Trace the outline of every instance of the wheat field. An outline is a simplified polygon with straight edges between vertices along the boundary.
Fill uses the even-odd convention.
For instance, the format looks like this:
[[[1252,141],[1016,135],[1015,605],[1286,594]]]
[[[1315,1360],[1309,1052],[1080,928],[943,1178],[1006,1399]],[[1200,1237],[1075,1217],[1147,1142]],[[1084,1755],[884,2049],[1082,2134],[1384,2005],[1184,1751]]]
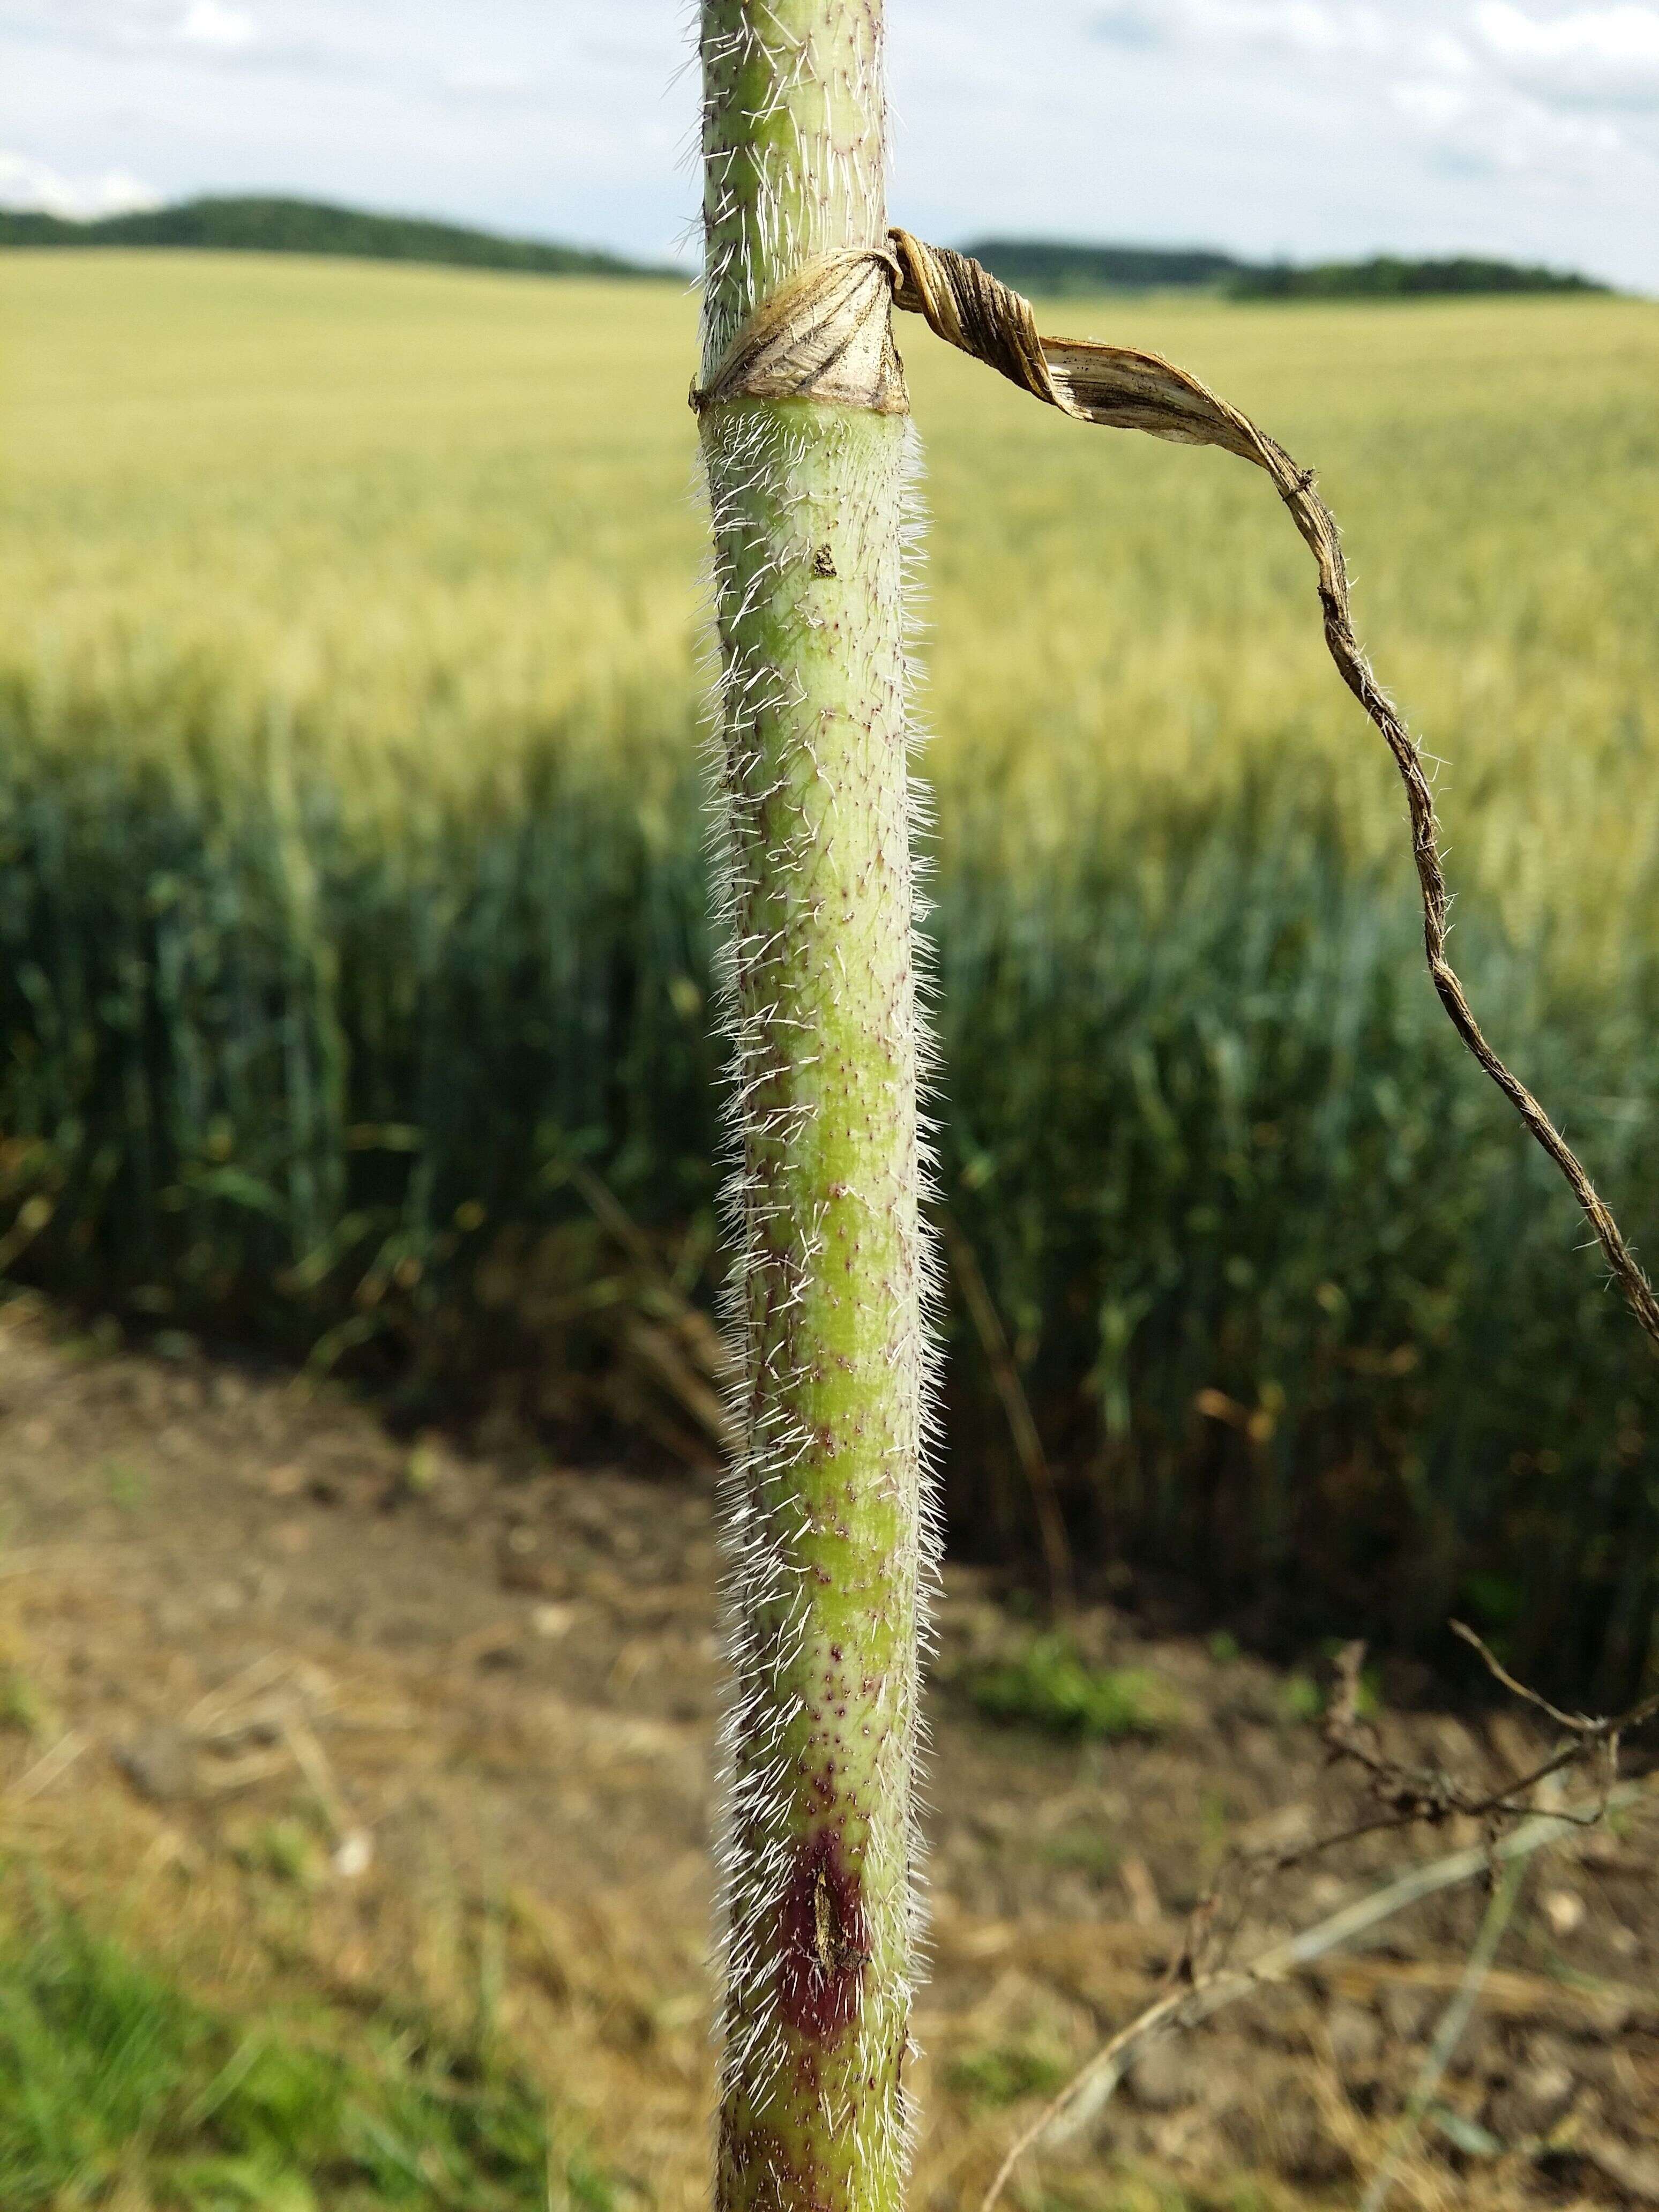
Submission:
[[[0,255],[0,1261],[144,1324],[252,1335],[434,1393],[485,1364],[556,1417],[616,1365],[589,1295],[605,1267],[562,1164],[595,1162],[699,1297],[719,1274],[709,1226],[718,1050],[708,1042],[700,797],[702,531],[688,408],[696,304],[673,289],[219,255]],[[1322,657],[1311,564],[1267,483],[1237,461],[1066,423],[901,322],[927,467],[918,712],[929,733],[946,1199],[981,1254],[1066,1483],[1079,1546],[1136,1545],[1272,1618],[1355,1617],[1413,1636],[1452,1600],[1556,1651],[1566,1673],[1641,1674],[1652,1638],[1652,1473],[1659,1391],[1571,1215],[1449,1037],[1419,972],[1403,806],[1392,767]],[[1311,464],[1346,532],[1361,635],[1436,760],[1466,980],[1497,1041],[1563,1117],[1638,1239],[1659,1227],[1653,1112],[1659,851],[1659,307],[1612,299],[1285,309],[1155,299],[1065,302],[1045,322],[1156,348],[1193,368]],[[963,1546],[1025,1540],[1025,1512],[967,1334],[956,1330],[947,1495]]]
[[[687,386],[695,303],[672,289],[218,256],[11,254],[3,262],[5,671],[48,742],[68,709],[121,726],[123,744],[169,745],[167,702],[192,702],[234,745],[281,723],[356,803],[397,804],[408,773],[439,791],[503,775],[554,725],[677,741],[696,693],[702,543]],[[1316,465],[1347,534],[1367,641],[1430,748],[1449,763],[1442,802],[1464,878],[1494,889],[1516,925],[1569,906],[1590,926],[1651,871],[1659,800],[1650,768],[1656,628],[1659,310],[1645,302],[1528,302],[1293,312],[1164,301],[1063,304],[1054,316],[1181,360]],[[1399,821],[1388,767],[1334,688],[1317,641],[1307,557],[1261,482],[1227,457],[1079,431],[900,321],[928,465],[924,708],[948,842],[982,810],[1000,822],[1012,860],[1075,843],[1085,818],[1107,823],[1155,791],[1224,794],[1243,769],[1311,745],[1338,766],[1355,834],[1384,843]]]

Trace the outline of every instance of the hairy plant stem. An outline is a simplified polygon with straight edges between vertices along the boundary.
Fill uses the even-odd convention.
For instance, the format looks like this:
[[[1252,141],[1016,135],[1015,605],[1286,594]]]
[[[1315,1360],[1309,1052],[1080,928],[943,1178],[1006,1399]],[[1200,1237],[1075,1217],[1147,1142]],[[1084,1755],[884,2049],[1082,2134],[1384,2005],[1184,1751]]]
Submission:
[[[902,2203],[908,2144],[904,2098],[913,1951],[918,1597],[923,1576],[924,1281],[902,570],[909,428],[903,417],[806,401],[732,398],[707,410],[702,434],[714,520],[722,708],[718,763],[728,927],[727,1010],[733,1038],[733,1317],[744,1352],[726,1527],[732,1696],[726,1739],[724,2047],[716,2200],[722,2212],[886,2212]],[[707,272],[705,376],[753,307],[810,258],[884,238],[880,6],[876,0],[708,0],[702,10]]]

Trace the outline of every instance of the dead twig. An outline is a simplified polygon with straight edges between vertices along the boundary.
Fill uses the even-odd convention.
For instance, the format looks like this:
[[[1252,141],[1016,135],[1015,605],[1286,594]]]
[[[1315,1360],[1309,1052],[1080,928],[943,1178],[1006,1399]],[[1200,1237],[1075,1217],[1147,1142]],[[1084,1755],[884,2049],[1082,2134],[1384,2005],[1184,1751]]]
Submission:
[[[1070,1612],[1076,1595],[1073,1561],[1054,1478],[1005,1329],[973,1246],[948,1210],[940,1210],[947,1255],[981,1346],[1036,1512],[1055,1614],[1062,1617]]]
[[[1538,1101],[1487,1042],[1449,959],[1451,897],[1443,872],[1433,791],[1417,742],[1376,678],[1354,629],[1347,572],[1335,519],[1315,490],[1315,474],[1196,378],[1159,356],[1091,341],[1040,334],[1031,304],[969,257],[933,246],[896,227],[888,232],[889,265],[896,264],[894,305],[922,316],[934,333],[1073,419],[1225,450],[1261,469],[1270,478],[1316,562],[1326,645],[1340,677],[1389,749],[1407,793],[1431,985],[1461,1040],[1565,1180],[1600,1244],[1614,1279],[1647,1338],[1659,1348],[1659,1297],[1575,1153]],[[800,327],[811,320],[811,310],[842,274],[834,258],[814,264],[786,306],[781,293],[769,305],[775,354],[780,308]]]
[[[1583,1826],[1580,1808],[1565,1808],[1558,1813],[1534,1816],[1492,1844],[1470,1847],[1407,1873],[1300,1934],[1270,1947],[1246,1966],[1198,1973],[1171,1986],[1096,2051],[1015,2139],[981,2202],[980,2212],[993,2212],[1020,2160],[1063,2119],[1081,2126],[1108,2103],[1138,2050],[1160,2031],[1191,2027],[1264,1986],[1279,1982],[1431,1895],[1480,1877],[1496,1863],[1504,1867],[1567,1839]],[[1650,1793],[1633,1783],[1609,1792],[1608,1809],[1635,1803]]]
[[[580,1161],[567,1169],[568,1177],[601,1227],[640,1271],[664,1325],[659,1326],[638,1311],[630,1316],[623,1332],[627,1352],[653,1375],[722,1452],[733,1450],[738,1439],[722,1392],[736,1371],[733,1349],[711,1320],[685,1296],[645,1235],[601,1177]]]
[[[1190,1916],[1176,1977],[1192,1983],[1217,1943],[1217,1931],[1236,1932],[1250,1889],[1270,1877],[1284,1875],[1346,1844],[1418,1826],[1439,1826],[1455,1816],[1477,1825],[1492,1839],[1507,1822],[1523,1821],[1543,1808],[1586,1830],[1603,1820],[1617,1782],[1623,1736],[1659,1715],[1659,1697],[1650,1698],[1616,1717],[1568,1716],[1507,1674],[1474,1632],[1453,1623],[1462,1638],[1482,1655],[1500,1684],[1568,1731],[1568,1740],[1549,1756],[1498,1788],[1461,1780],[1442,1767],[1408,1764],[1389,1754],[1376,1725],[1362,1711],[1362,1670],[1366,1648],[1363,1641],[1350,1642],[1334,1657],[1333,1690],[1321,1729],[1332,1765],[1352,1765],[1364,1775],[1380,1812],[1301,1842],[1237,1850],[1226,1859]],[[1600,1792],[1578,1812],[1562,1814],[1551,1790],[1565,1774],[1600,1763]],[[1223,1917],[1231,1892],[1231,1914]]]
[[[1505,2019],[1547,2021],[1565,2011],[1577,2018],[1622,2026],[1638,2024],[1649,2033],[1659,2028],[1659,2004],[1650,1991],[1624,1983],[1578,1973],[1566,1978],[1511,1968],[1493,1970],[1486,1978],[1482,2001]],[[1364,2002],[1373,1999],[1380,1989],[1391,1984],[1448,1997],[1455,1994],[1465,1970],[1461,1964],[1431,1960],[1405,1960],[1382,1957],[1350,1959],[1333,1966],[1322,1976],[1332,1991]]]
[[[1273,1872],[1284,1872],[1348,1842],[1418,1824],[1437,1825],[1455,1815],[1488,1825],[1526,1818],[1536,1809],[1531,1793],[1570,1771],[1603,1761],[1601,1795],[1575,1818],[1581,1826],[1592,1828],[1601,1820],[1617,1778],[1623,1738],[1659,1717],[1659,1695],[1651,1696],[1614,1717],[1569,1716],[1510,1675],[1473,1630],[1453,1621],[1452,1630],[1480,1655],[1500,1685],[1546,1715],[1567,1734],[1568,1741],[1535,1765],[1495,1790],[1467,1785],[1443,1769],[1408,1765],[1385,1753],[1376,1728],[1360,1714],[1361,1669],[1366,1648],[1363,1642],[1350,1643],[1335,1656],[1334,1692],[1322,1729],[1333,1763],[1352,1763],[1369,1776],[1372,1794],[1384,1808],[1381,1814],[1269,1856]]]
[[[283,1736],[289,1753],[308,1785],[330,1828],[333,1844],[332,1863],[336,1872],[349,1881],[368,1870],[374,1856],[373,1840],[368,1832],[353,1822],[325,1750],[309,1724],[300,1716],[288,1716],[283,1723]]]
[[[1506,1670],[1480,1635],[1465,1623],[1454,1619],[1449,1624],[1451,1632],[1475,1650],[1497,1681],[1511,1694],[1540,1711],[1568,1733],[1598,1725],[1584,1715],[1569,1716]],[[1651,1702],[1650,1709],[1659,1706],[1658,1698]]]
[[[71,1731],[64,1736],[29,1767],[3,1794],[3,1802],[17,1806],[33,1800],[67,1771],[89,1745],[91,1738],[81,1731]]]

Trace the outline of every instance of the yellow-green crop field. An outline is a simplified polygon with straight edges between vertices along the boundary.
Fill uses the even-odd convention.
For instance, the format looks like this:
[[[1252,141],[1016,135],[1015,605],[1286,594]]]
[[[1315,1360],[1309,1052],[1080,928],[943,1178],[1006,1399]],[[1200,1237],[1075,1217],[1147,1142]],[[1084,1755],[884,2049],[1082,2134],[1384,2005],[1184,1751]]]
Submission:
[[[485,1365],[530,1413],[623,1401],[596,1291],[615,1256],[569,1193],[569,1161],[591,1161],[705,1291],[715,1126],[697,772],[702,524],[694,487],[693,301],[671,289],[228,256],[0,255],[0,1262],[161,1327],[263,1336],[437,1393]],[[1455,1048],[1420,973],[1401,799],[1390,763],[1324,660],[1308,557],[1267,483],[1238,462],[1066,423],[902,325],[927,469],[919,713],[931,735],[945,1194],[992,1277],[1066,1480],[1079,1542],[1133,1545],[1287,1622],[1316,1615],[1425,1634],[1454,1600],[1550,1653],[1559,1672],[1640,1674],[1652,1640],[1659,1389],[1561,1198]],[[1156,300],[1065,303],[1054,323],[1155,347],[1196,370],[1318,470],[1346,531],[1363,635],[1442,773],[1458,956],[1478,1011],[1564,1118],[1638,1238],[1658,1233],[1659,306],[1601,299],[1283,309]],[[956,1338],[947,1496],[962,1545],[1021,1539],[1024,1512],[964,1334]]]

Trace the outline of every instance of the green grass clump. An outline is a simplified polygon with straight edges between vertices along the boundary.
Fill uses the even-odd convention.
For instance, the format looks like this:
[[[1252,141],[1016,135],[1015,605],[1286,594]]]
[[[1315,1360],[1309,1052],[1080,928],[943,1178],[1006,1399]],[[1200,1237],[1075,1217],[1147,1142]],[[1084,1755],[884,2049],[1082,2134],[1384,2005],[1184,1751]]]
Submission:
[[[953,2059],[945,2069],[946,2085],[954,2094],[975,2105],[999,2108],[1036,2095],[1052,2095],[1067,2080],[1073,2069],[1050,2052],[1025,2043],[1000,2045]]]
[[[577,2212],[607,2212],[611,2198],[595,2174],[556,2152],[543,2101],[524,2079],[424,2037],[325,2017],[235,2023],[195,2002],[161,1974],[58,1908],[38,1907],[36,1925],[0,1936],[0,2201],[12,2212],[111,2203],[167,2212],[542,2212],[561,2187]]]
[[[712,1302],[718,1074],[699,770],[702,520],[689,500],[693,307],[665,289],[239,257],[0,254],[0,1267],[168,1333],[244,1337],[394,1382],[414,1401],[508,1391],[535,1418],[617,1408],[617,1250],[572,1193],[570,1162],[588,1162]],[[1306,552],[1257,473],[1222,456],[1078,430],[905,329],[932,512],[928,680],[944,1190],[1005,1318],[1085,1564],[1106,1547],[1176,1571],[1300,1639],[1334,1630],[1431,1644],[1458,1611],[1579,1702],[1616,1702],[1659,1651],[1659,1369],[1612,1297],[1565,1193],[1451,1035],[1425,977],[1398,778],[1325,661]],[[1567,1128],[1639,1249],[1659,1230],[1658,438],[1659,307],[1611,299],[1282,311],[1121,299],[1054,315],[1185,361],[1320,469],[1356,566],[1359,627],[1443,775],[1458,966],[1494,1043]],[[1026,1498],[972,1332],[956,1331],[945,1485],[954,1543],[986,1558],[1033,1546]]]
[[[1032,1638],[1015,1656],[975,1672],[969,1686],[973,1700],[981,1711],[998,1721],[1026,1723],[1058,1735],[1113,1740],[1133,1736],[1158,1737],[1180,1723],[1183,1715],[1182,1703],[1169,1681],[1148,1668],[1091,1667],[1063,1635],[1049,1634]]]

